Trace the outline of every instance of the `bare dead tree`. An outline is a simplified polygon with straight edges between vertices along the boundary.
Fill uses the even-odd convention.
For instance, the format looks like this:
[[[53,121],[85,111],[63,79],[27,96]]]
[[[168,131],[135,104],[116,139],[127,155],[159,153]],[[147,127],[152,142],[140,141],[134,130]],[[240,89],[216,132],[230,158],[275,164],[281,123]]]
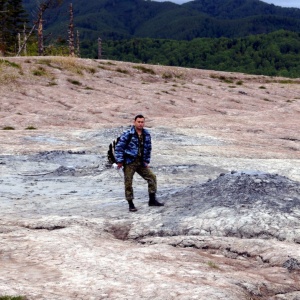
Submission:
[[[102,55],[102,41],[100,37],[98,39],[98,59],[100,59]]]
[[[20,50],[21,46],[21,34],[19,33],[17,34],[18,46],[18,52]]]
[[[26,36],[26,25],[24,22],[23,35],[23,41],[25,41],[27,37]],[[24,54],[26,57],[27,53],[27,48],[25,43],[24,50]]]
[[[44,37],[43,36],[43,15],[45,11],[49,8],[53,8],[61,4],[63,0],[45,0],[44,2],[40,3],[38,9],[37,18],[32,28],[23,43],[17,54],[18,57],[24,48],[25,47],[28,40],[35,28],[37,27],[38,35],[38,51],[39,55],[43,55],[44,50],[43,41]]]
[[[77,57],[80,57],[80,43],[79,32],[77,29],[76,42],[76,53]]]
[[[68,33],[69,39],[69,55],[71,56],[75,56],[74,36],[74,20],[73,11],[73,7],[72,3],[70,3],[69,10],[70,20]]]
[[[43,55],[44,51],[44,45],[43,40],[44,42],[43,31],[43,11],[40,11],[40,18],[38,19],[37,26],[38,44],[38,55],[41,56]]]
[[[16,56],[19,56],[21,52],[26,46],[26,44],[33,31],[36,27],[36,24],[34,24],[29,33],[25,39]]]

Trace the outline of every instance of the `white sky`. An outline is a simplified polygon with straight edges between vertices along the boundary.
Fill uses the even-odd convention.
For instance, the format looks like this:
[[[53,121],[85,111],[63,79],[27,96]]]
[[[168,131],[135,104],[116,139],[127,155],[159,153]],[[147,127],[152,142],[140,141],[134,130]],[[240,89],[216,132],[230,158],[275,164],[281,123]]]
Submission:
[[[270,4],[273,4],[278,6],[287,7],[293,7],[300,8],[300,1],[298,0],[266,0],[262,1]],[[180,4],[191,1],[192,0],[169,0],[167,1],[173,2],[179,4]],[[153,1],[163,2],[167,0],[165,0],[155,0]]]

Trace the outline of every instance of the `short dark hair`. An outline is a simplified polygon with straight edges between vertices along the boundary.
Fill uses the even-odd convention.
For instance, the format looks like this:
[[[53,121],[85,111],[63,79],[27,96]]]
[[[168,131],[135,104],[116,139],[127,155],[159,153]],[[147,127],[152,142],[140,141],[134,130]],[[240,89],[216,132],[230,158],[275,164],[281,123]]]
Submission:
[[[139,118],[141,118],[145,119],[145,117],[143,115],[139,114],[137,115],[136,115],[134,119],[135,121]]]

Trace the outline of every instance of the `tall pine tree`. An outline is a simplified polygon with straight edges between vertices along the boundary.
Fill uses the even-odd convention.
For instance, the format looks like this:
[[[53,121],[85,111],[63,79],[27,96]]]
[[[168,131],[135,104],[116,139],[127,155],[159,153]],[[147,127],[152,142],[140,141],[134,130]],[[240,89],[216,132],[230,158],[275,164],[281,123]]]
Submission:
[[[23,32],[24,28],[24,23],[28,23],[27,15],[24,9],[22,4],[22,0],[0,0],[0,51],[4,55],[9,55],[16,54],[18,50],[18,33]]]

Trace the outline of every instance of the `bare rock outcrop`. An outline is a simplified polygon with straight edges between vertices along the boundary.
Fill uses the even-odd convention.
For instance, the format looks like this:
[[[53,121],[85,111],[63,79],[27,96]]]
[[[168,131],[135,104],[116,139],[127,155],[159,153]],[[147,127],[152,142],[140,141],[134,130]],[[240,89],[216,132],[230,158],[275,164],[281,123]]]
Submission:
[[[182,300],[200,299],[219,300],[300,300],[300,191],[299,80],[162,66],[143,66],[131,63],[56,57],[6,58],[0,70],[0,142],[0,295],[23,295],[29,300],[171,299]],[[153,155],[151,165],[158,178],[158,197],[165,207],[149,207],[145,182],[138,177],[134,178],[136,213],[129,213],[123,190],[123,174],[106,166],[106,153],[109,143],[127,127],[136,113],[144,113],[153,139]]]
[[[278,240],[300,243],[300,184],[283,176],[251,171],[246,172],[233,172],[221,175],[216,179],[203,184],[187,187],[170,195],[163,196],[167,201],[167,208],[162,209],[160,218],[161,228],[155,231],[151,230],[148,234],[165,235],[178,235],[182,234],[193,235],[205,235],[247,238],[260,238],[265,239],[274,238]],[[153,226],[144,226],[144,228],[153,228]]]

